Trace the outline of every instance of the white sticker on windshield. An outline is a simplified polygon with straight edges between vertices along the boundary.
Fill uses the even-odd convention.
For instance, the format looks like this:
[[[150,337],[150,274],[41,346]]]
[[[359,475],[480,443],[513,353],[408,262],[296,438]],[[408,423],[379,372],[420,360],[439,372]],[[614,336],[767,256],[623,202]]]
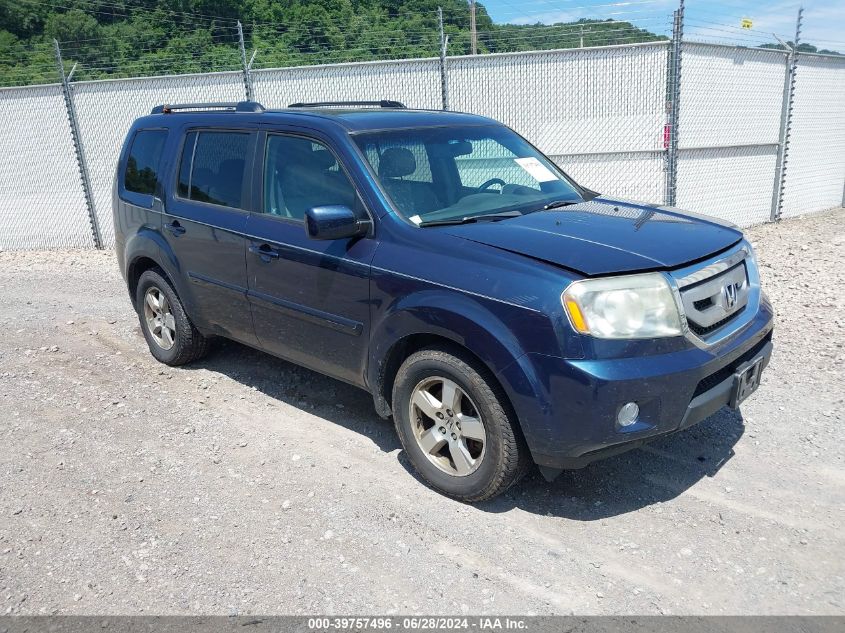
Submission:
[[[422,221],[421,217],[418,215],[414,215],[409,218],[410,221],[417,225],[419,225]]]
[[[515,158],[514,161],[519,165],[530,175],[539,182],[545,182],[557,180],[557,176],[537,159],[534,157],[525,157],[523,158]]]

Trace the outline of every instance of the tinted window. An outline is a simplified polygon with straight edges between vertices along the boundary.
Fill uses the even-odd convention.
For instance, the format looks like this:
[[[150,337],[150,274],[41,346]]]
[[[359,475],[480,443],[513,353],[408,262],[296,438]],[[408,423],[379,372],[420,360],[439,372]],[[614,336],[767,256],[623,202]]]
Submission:
[[[162,152],[167,135],[167,130],[143,130],[136,133],[130,148],[125,175],[124,184],[126,190],[143,194],[155,195],[157,180],[157,175]]]
[[[338,164],[332,152],[321,144],[299,137],[272,135],[267,138],[264,184],[264,213],[302,220],[307,209],[317,206],[330,205],[343,205],[355,209],[357,198],[354,187]]]
[[[183,198],[230,207],[239,208],[243,206],[244,184],[244,174],[250,137],[248,132],[201,132],[189,132],[184,145],[179,172],[178,195]]]

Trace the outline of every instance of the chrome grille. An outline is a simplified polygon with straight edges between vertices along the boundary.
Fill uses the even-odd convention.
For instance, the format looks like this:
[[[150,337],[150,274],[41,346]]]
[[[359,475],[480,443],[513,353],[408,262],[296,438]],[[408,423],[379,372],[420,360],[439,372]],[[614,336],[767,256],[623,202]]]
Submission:
[[[681,298],[690,330],[700,338],[704,338],[728,325],[743,312],[749,301],[749,282],[746,261],[741,260],[732,267],[702,279],[698,274],[695,280],[680,289]]]

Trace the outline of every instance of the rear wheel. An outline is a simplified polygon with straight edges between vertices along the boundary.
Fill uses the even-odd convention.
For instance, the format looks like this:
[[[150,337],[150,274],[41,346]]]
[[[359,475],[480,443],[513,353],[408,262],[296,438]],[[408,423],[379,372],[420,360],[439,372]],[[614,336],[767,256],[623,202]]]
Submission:
[[[173,366],[185,364],[203,357],[208,352],[208,340],[195,327],[187,315],[181,302],[171,284],[159,270],[152,269],[146,271],[140,276],[137,288],[136,301],[141,327],[152,355],[161,362]]]
[[[440,492],[466,502],[476,502],[491,498],[506,490],[520,479],[530,463],[528,453],[501,388],[476,361],[456,350],[435,348],[423,350],[410,356],[398,370],[393,391],[393,413],[398,434],[408,457],[422,477]]]

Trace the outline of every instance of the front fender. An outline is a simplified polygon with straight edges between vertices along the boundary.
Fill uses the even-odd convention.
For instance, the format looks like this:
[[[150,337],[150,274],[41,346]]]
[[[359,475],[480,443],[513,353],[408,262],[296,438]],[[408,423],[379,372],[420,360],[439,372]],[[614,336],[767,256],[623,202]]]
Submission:
[[[550,406],[537,400],[546,392],[536,376],[526,354],[526,343],[519,339],[516,329],[508,324],[547,320],[534,310],[485,298],[469,296],[446,290],[429,289],[400,297],[383,311],[382,316],[373,326],[367,375],[368,383],[380,413],[387,416],[390,411],[385,387],[389,371],[395,371],[396,367],[390,367],[394,349],[404,340],[416,335],[431,335],[452,341],[469,351],[481,360],[502,386],[519,419],[524,434],[533,453],[533,431],[530,423],[537,419],[535,412]],[[495,302],[495,313],[490,309],[489,302]]]
[[[449,339],[466,348],[483,361],[490,371],[497,373],[525,352],[513,333],[503,322],[501,318],[482,305],[480,301],[445,291],[427,290],[400,298],[386,310],[382,318],[372,328],[368,375],[373,378],[375,369],[384,362],[397,342],[412,335],[427,334]]]

